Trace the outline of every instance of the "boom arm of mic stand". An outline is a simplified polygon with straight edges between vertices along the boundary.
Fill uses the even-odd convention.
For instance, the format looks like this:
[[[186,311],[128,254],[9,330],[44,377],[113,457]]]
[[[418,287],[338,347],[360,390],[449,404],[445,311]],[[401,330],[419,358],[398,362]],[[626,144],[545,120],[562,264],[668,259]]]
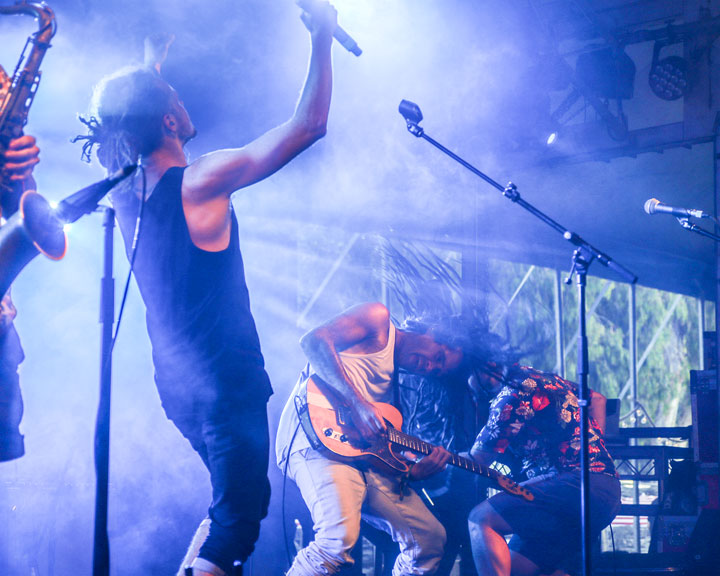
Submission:
[[[571,273],[575,273],[578,287],[578,318],[579,322],[578,355],[578,367],[577,371],[579,379],[578,396],[581,441],[580,458],[582,479],[580,485],[583,576],[590,576],[592,571],[591,562],[590,521],[589,458],[588,406],[589,390],[587,385],[588,373],[588,345],[586,332],[585,293],[586,276],[588,268],[594,258],[617,272],[631,283],[636,282],[637,277],[621,266],[613,262],[610,257],[596,249],[576,234],[570,231],[521,198],[516,186],[511,181],[505,188],[425,134],[415,121],[406,118],[408,128],[414,135],[425,139],[469,170],[503,193],[508,199],[521,206],[560,233],[567,240],[577,247],[573,255],[573,265]]]
[[[410,133],[427,141],[434,146],[469,170],[492,186],[504,193],[504,188],[499,184],[454,153],[432,138],[427,135],[422,127],[420,127],[417,123],[407,120],[407,128]]]
[[[560,233],[564,238],[580,248],[584,249],[588,252],[602,264],[618,273],[627,282],[633,284],[637,281],[637,276],[588,243],[578,235],[570,231],[529,203],[522,198],[516,186],[511,182],[504,187],[426,134],[423,128],[415,122],[406,119],[407,130],[415,136],[425,140],[459,163],[464,167],[501,192],[506,197],[515,203],[521,206]]]

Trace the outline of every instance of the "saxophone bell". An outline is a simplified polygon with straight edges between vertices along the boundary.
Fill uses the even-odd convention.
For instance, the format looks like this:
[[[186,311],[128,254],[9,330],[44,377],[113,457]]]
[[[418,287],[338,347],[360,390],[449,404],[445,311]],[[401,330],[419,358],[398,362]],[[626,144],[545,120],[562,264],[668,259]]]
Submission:
[[[46,199],[35,191],[29,191],[24,193],[20,200],[19,209],[0,229],[0,297],[5,294],[18,274],[34,257],[41,253],[53,260],[61,260],[64,256],[68,245],[62,222]]]

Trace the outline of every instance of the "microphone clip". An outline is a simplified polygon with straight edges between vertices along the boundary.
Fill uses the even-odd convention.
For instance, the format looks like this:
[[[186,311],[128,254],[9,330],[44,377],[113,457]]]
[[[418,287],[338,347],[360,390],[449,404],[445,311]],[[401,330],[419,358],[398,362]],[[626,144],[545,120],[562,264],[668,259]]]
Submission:
[[[512,182],[508,182],[507,186],[504,188],[503,193],[504,196],[513,202],[517,202],[520,198],[520,194],[518,190],[516,185]]]
[[[417,137],[422,137],[424,133],[424,129],[417,124],[407,120],[406,125],[409,132],[413,135]]]

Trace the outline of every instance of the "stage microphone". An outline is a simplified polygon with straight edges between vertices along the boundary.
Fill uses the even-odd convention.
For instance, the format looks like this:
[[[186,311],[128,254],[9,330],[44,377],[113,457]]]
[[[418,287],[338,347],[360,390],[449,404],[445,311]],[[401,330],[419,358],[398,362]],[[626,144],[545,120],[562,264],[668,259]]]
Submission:
[[[126,178],[136,170],[137,165],[133,164],[125,167],[115,172],[105,179],[92,184],[65,198],[59,203],[56,209],[57,216],[65,223],[69,224],[74,222],[84,215],[93,212],[97,207],[98,203],[113,187]]]
[[[650,215],[658,213],[670,214],[671,215],[682,218],[692,217],[699,218],[711,218],[710,215],[700,210],[675,207],[664,204],[654,198],[652,198],[647,200],[644,206],[645,212]]]
[[[337,25],[333,33],[333,37],[345,48],[350,52],[357,56],[361,55],[362,51],[356,42],[344,29]],[[296,4],[305,12],[311,15],[317,10],[317,0],[296,0]]]
[[[404,118],[408,124],[417,124],[422,121],[423,117],[422,113],[418,105],[414,103],[407,100],[402,100],[399,106],[398,111]]]

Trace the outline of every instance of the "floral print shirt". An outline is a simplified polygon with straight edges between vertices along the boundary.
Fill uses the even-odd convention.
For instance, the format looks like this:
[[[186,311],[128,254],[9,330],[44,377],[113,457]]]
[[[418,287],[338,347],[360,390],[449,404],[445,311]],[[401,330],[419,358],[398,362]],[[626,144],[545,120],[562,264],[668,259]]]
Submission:
[[[474,449],[489,452],[503,453],[507,450],[522,460],[522,471],[530,478],[544,474],[580,468],[580,418],[576,385],[553,374],[543,372],[527,367],[522,367],[520,376],[504,386],[491,403],[488,421],[476,439]],[[589,463],[591,472],[615,475],[615,469],[612,459],[605,446],[602,434],[595,420],[590,418]]]

